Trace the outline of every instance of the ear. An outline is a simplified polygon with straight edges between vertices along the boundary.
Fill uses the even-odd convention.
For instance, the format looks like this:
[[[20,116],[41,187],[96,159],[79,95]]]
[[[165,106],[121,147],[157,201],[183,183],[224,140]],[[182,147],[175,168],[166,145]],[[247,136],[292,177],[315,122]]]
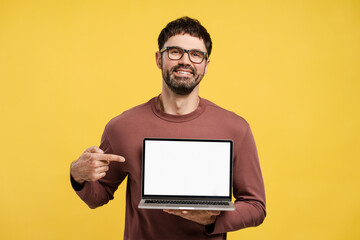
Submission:
[[[156,64],[159,69],[161,69],[161,67],[162,63],[161,65],[162,59],[161,60],[162,56],[162,55],[158,50],[155,54],[156,60]]]
[[[206,62],[205,70],[204,71],[204,76],[207,72],[208,66],[210,62],[210,59],[207,59]]]

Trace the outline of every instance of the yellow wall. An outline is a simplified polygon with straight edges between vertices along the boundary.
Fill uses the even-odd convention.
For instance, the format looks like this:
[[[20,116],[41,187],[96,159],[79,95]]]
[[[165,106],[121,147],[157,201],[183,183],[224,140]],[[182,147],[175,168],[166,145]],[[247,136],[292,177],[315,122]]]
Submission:
[[[228,234],[230,239],[295,239],[360,239],[360,196],[359,111],[360,69],[360,4],[359,0],[247,1],[134,1],[38,1],[21,1],[1,0],[0,5],[0,134],[1,158],[0,177],[0,239],[122,239],[124,226],[124,184],[116,194],[116,199],[106,206],[92,211],[74,194],[69,182],[69,163],[76,159],[86,147],[99,144],[103,128],[109,119],[129,108],[139,104],[160,93],[161,73],[156,67],[154,54],[157,49],[157,36],[166,23],[178,17],[188,15],[199,19],[211,34],[214,45],[210,68],[201,85],[201,95],[244,117],[250,122],[257,142],[267,192],[268,216],[262,226]]]

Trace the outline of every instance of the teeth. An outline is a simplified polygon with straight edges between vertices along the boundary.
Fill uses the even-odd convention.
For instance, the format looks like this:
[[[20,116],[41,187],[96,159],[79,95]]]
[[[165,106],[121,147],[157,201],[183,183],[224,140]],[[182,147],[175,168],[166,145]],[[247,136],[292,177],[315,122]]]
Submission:
[[[178,73],[185,74],[191,74],[188,72],[182,71],[178,71]]]

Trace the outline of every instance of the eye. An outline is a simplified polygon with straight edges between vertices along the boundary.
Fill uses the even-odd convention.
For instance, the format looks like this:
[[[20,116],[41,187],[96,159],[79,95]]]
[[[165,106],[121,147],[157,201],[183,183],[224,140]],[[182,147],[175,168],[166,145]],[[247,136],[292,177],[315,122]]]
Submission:
[[[182,50],[177,48],[171,48],[173,49],[169,49],[169,53],[172,54],[181,54],[182,52]]]
[[[194,57],[203,57],[203,53],[202,53],[198,51],[191,51],[190,54]]]

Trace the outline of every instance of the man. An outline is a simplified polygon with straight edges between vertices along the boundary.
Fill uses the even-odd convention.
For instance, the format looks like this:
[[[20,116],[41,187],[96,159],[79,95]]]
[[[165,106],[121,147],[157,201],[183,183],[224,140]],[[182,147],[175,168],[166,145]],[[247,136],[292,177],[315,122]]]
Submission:
[[[261,224],[266,216],[264,187],[255,144],[249,125],[244,119],[231,112],[221,108],[209,101],[199,97],[199,85],[208,68],[212,44],[210,36],[204,27],[197,20],[184,17],[169,23],[161,32],[158,39],[159,50],[156,54],[156,62],[158,67],[162,72],[162,91],[160,95],[141,105],[133,108],[112,119],[105,128],[102,138],[100,148],[95,146],[87,149],[71,166],[71,177],[72,185],[81,199],[87,203],[90,208],[95,208],[104,204],[111,200],[115,191],[123,180],[128,177],[126,200],[126,211],[124,239],[128,240],[157,239],[226,239],[226,232]],[[184,138],[231,139],[234,143],[233,178],[233,194],[236,199],[235,204],[236,210],[227,212],[209,211],[155,210],[137,209],[141,196],[141,172],[142,140],[146,137],[173,138]]]

